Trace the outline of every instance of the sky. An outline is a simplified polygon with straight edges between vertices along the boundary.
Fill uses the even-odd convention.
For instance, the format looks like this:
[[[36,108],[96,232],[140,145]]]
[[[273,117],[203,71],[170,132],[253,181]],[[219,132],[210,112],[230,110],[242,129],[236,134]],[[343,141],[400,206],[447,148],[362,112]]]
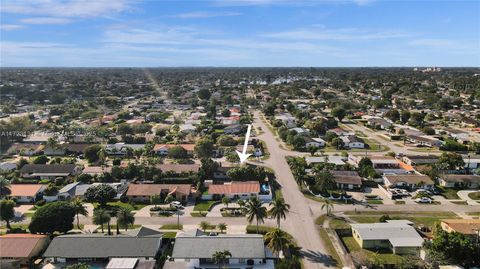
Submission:
[[[125,67],[230,66],[234,67],[259,66],[351,67],[378,66],[382,67],[397,66],[467,66],[480,67],[480,1],[412,0],[168,0],[0,0],[0,67]]]

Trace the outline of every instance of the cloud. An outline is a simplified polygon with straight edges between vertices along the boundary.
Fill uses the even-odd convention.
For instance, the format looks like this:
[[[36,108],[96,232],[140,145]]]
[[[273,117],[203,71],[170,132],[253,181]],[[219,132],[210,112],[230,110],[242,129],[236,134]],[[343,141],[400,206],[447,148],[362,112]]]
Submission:
[[[470,40],[452,40],[448,39],[426,38],[421,39],[415,39],[408,42],[408,45],[426,48],[429,49],[442,50],[452,52],[467,54],[475,54],[479,55],[480,49],[480,45],[478,41]]]
[[[411,36],[413,34],[399,31],[375,31],[352,28],[332,29],[328,29],[324,27],[316,27],[312,28],[305,28],[265,34],[262,36],[271,38],[291,40],[333,40],[338,41],[361,40],[374,40],[383,39],[402,38]]]
[[[20,0],[22,1],[14,0],[2,0],[2,13],[9,13],[29,15],[49,16],[56,17],[60,16],[63,17],[70,17],[85,18],[103,16],[107,16],[113,13],[119,13],[131,9],[132,0],[94,0],[96,1],[88,0],[68,0],[64,1],[58,0]]]
[[[11,31],[26,28],[22,25],[10,24],[0,24],[0,30],[9,31]]]
[[[71,19],[55,17],[35,17],[31,18],[27,18],[19,20],[21,22],[27,24],[67,24],[72,22],[72,20]]]
[[[174,17],[184,19],[193,19],[206,18],[221,17],[238,16],[242,14],[238,12],[210,12],[198,11],[196,12],[191,12],[178,14],[171,16]]]

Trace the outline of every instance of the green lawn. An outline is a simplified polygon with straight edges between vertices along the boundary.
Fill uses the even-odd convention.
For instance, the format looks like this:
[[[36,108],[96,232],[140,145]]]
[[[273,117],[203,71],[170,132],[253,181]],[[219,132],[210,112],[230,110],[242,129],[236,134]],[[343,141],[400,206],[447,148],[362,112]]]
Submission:
[[[178,227],[177,224],[165,224],[160,227],[160,229],[169,230],[183,230],[183,226],[181,223]]]
[[[317,230],[319,230],[319,234],[322,240],[325,244],[327,251],[327,252],[331,254],[331,259],[337,264],[335,264],[337,268],[342,268],[343,266],[340,258],[329,237],[327,231],[323,228],[321,228]]]
[[[452,203],[459,205],[468,205],[467,201],[452,201]]]
[[[213,205],[220,203],[220,201],[197,201],[194,207],[193,211],[209,211]]]
[[[458,190],[457,189],[449,188],[445,188],[441,186],[437,186],[437,187],[440,191],[440,194],[447,199],[456,200],[460,199],[460,198],[457,194]]]
[[[385,264],[397,264],[403,261],[403,257],[389,252],[388,250],[377,252],[371,250],[363,249],[360,247],[353,237],[349,236],[340,237],[350,253],[355,252],[361,252],[365,254],[371,262],[372,261],[377,260]]]
[[[402,205],[405,204],[405,201],[395,201],[395,205],[396,204]]]
[[[107,206],[121,208],[119,207],[125,208],[131,211],[139,210],[146,206],[146,204],[132,204],[118,201],[116,202],[111,202],[107,203]],[[94,208],[98,208],[99,204],[97,203],[93,203]]]
[[[468,196],[470,199],[476,200],[480,200],[480,192],[471,192],[473,193],[469,193]]]
[[[387,214],[393,219],[405,219],[411,221],[417,225],[421,224],[425,226],[432,227],[442,219],[447,218],[458,218],[458,216],[453,216],[431,215],[407,215],[400,213],[394,214]],[[370,215],[366,216],[358,215],[349,216],[351,219],[360,223],[372,223],[379,222],[381,215]]]
[[[203,212],[197,211],[193,211],[189,214],[193,217],[206,217],[206,216],[208,212],[206,211],[201,211]]]
[[[168,239],[172,239],[176,238],[176,236],[177,232],[167,232],[163,233],[163,238]]]
[[[383,204],[383,201],[381,200],[367,200],[367,203],[370,204]]]

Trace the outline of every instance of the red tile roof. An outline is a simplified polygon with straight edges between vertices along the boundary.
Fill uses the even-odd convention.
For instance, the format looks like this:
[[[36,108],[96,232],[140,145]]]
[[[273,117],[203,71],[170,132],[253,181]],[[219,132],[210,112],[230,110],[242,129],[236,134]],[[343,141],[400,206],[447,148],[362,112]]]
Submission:
[[[8,234],[0,237],[0,258],[29,258],[33,255],[36,254],[31,252],[35,250],[35,248],[41,239],[42,240],[47,239],[47,235],[27,234]]]
[[[221,185],[210,185],[208,191],[209,194],[227,194],[248,193],[259,193],[260,191],[260,184],[256,181],[250,181],[246,182],[233,182]]]
[[[17,196],[15,197],[22,196],[26,196],[33,197],[46,185],[36,184],[11,184],[10,189],[10,196]]]
[[[169,192],[167,193],[176,192],[188,195],[191,193],[191,185],[187,184],[130,184],[127,191],[126,196],[147,196],[160,195],[161,192]]]

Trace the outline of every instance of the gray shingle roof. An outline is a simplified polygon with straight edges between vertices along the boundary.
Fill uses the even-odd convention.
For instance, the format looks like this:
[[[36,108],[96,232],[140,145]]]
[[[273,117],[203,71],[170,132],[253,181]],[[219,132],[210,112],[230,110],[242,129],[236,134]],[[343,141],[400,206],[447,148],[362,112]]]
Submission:
[[[184,236],[178,236],[175,243],[172,256],[174,258],[182,259],[187,258],[193,259],[202,258],[211,258],[216,251],[221,251],[228,250],[232,253],[232,258],[258,259],[262,259],[266,257],[263,236],[259,235],[230,235],[208,236],[190,236],[186,235]]]
[[[87,234],[85,235],[64,235],[54,238],[45,252],[43,256],[48,257],[73,258],[98,258],[121,257],[154,257],[160,248],[161,242],[161,237],[138,237],[119,235],[121,236],[110,236]]]

